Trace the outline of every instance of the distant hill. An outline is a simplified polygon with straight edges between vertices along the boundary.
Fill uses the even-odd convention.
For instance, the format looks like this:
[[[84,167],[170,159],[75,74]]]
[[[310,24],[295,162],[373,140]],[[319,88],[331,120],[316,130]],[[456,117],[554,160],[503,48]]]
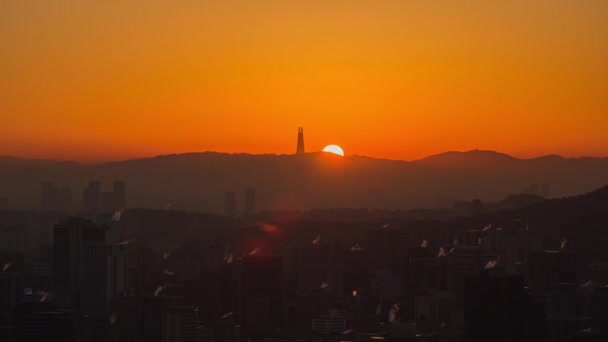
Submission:
[[[506,154],[485,150],[471,150],[473,151],[464,152],[452,151],[430,156],[416,161],[418,163],[428,165],[440,165],[452,167],[463,167],[467,168],[476,167],[492,167],[498,164],[514,163],[520,160]]]
[[[547,183],[548,197],[563,197],[588,192],[608,183],[608,158],[566,158],[552,156],[530,159],[520,159],[496,152],[475,150],[466,152],[449,152],[410,162],[378,159],[358,156],[341,157],[323,153],[312,153],[301,156],[291,155],[266,155],[232,154],[209,152],[169,155],[92,165],[55,161],[0,157],[0,197],[14,209],[36,208],[39,202],[40,182],[44,180],[51,181],[60,186],[69,185],[74,193],[75,210],[80,203],[82,191],[90,179],[99,179],[108,190],[114,178],[127,181],[129,207],[164,208],[169,202],[173,208],[223,213],[224,193],[229,190],[237,191],[239,212],[243,210],[243,195],[245,187],[251,186],[256,189],[257,209],[299,209],[337,207],[398,208],[405,209],[450,206],[456,201],[478,198],[488,202],[501,200],[511,195],[522,193],[522,189],[541,189],[542,184]]]

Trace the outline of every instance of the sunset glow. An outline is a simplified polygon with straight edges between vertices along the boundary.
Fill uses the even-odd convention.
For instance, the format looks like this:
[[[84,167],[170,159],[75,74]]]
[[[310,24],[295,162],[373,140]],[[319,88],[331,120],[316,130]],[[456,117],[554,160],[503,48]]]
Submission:
[[[327,141],[338,141],[349,153],[384,158],[410,160],[449,150],[489,149],[523,157],[551,154],[608,156],[608,99],[606,95],[608,74],[608,2],[553,0],[524,1],[404,1],[292,2],[268,0],[254,7],[249,0],[232,1],[118,1],[98,2],[66,1],[1,1],[0,9],[0,155],[96,162],[183,152],[206,151],[261,153],[294,153],[294,127],[306,126],[306,148],[319,151]]]

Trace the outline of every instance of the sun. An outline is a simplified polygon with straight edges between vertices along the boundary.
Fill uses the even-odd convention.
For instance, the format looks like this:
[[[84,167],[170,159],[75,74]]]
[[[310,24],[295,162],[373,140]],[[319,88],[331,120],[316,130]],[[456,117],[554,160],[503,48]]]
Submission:
[[[323,153],[324,152],[332,153],[337,155],[344,156],[344,152],[342,148],[340,146],[336,145],[328,145],[323,149]]]

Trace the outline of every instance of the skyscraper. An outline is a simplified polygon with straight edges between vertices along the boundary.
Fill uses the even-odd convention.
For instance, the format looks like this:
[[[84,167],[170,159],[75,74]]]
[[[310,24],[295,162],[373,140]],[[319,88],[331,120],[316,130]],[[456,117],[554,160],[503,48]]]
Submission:
[[[240,302],[241,322],[246,336],[259,335],[266,335],[270,333],[275,326],[281,326],[284,315],[283,309],[284,305],[284,298],[282,289],[283,279],[283,258],[270,256],[249,256],[243,258],[242,265],[242,288]]]
[[[290,282],[293,282],[297,290],[306,290],[312,288],[318,288],[325,283],[327,288],[340,294],[344,289],[344,254],[339,246],[335,244],[319,244],[315,245],[295,246],[286,248],[285,252],[286,262],[286,266],[285,271]]]
[[[478,341],[502,340],[507,341],[534,341],[553,340],[546,338],[544,326],[545,311],[543,305],[533,300],[524,289],[524,281],[522,276],[495,276],[484,271],[480,275],[468,277],[465,281],[464,293],[466,305],[464,309],[464,340],[473,342]]]
[[[298,131],[297,152],[297,154],[304,154],[305,152],[304,141],[303,128],[299,126]]]
[[[83,215],[89,218],[93,218],[100,214],[111,214],[118,210],[126,209],[126,182],[121,180],[114,181],[113,190],[111,191],[102,191],[102,186],[101,181],[95,180],[94,181],[90,181],[88,186],[83,192]],[[71,203],[71,190],[68,188],[64,188],[63,193],[64,203]],[[44,204],[44,197],[45,189],[49,188],[48,184],[42,183],[43,201]],[[50,186],[52,189],[52,184]]]
[[[311,330],[312,326],[312,318],[328,314],[333,304],[334,298],[333,290],[317,288],[298,291],[296,297],[296,330],[301,333],[305,333]]]
[[[23,276],[21,272],[5,271],[7,272],[0,272],[0,319],[8,319],[13,308],[20,303],[22,299],[23,281]]]
[[[110,214],[116,212],[114,211],[125,209],[126,205],[126,181],[116,180],[114,182],[113,191],[102,192],[102,212],[106,214]]]
[[[162,341],[181,342],[197,342],[197,334],[196,334],[198,323],[198,316],[197,311],[194,307],[182,306],[176,306],[174,307],[170,307],[164,310],[162,314]]]
[[[67,305],[73,306],[87,313],[95,313],[104,312],[111,298],[122,293],[126,290],[126,253],[125,246],[116,244],[116,238],[110,226],[96,224],[90,221],[79,218],[70,218],[54,227],[54,254],[55,268],[54,273],[55,289],[60,299]]]
[[[529,286],[534,290],[548,293],[557,289],[563,283],[578,284],[578,273],[577,271],[578,259],[576,255],[559,251],[546,251],[538,253],[531,253],[529,257],[529,266],[528,270]]]

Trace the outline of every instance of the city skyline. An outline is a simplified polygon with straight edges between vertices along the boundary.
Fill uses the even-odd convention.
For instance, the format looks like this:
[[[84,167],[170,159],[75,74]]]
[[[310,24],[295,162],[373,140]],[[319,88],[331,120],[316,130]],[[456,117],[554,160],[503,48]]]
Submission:
[[[608,215],[608,0],[443,0],[439,1],[369,0],[184,0],[26,1],[0,1],[0,342],[608,342],[608,249],[605,242]]]
[[[244,151],[238,152],[232,152],[209,150],[203,150],[199,151],[186,151],[175,153],[169,152],[165,154],[160,154],[140,155],[122,158],[94,160],[86,159],[67,159],[36,156],[0,155],[0,158],[11,158],[36,161],[51,161],[75,163],[85,165],[101,165],[124,162],[135,160],[141,160],[178,155],[207,154],[207,153],[223,155],[240,155],[263,156],[267,155],[278,156],[282,156],[297,155],[297,153],[289,152],[284,153],[266,152],[253,153]],[[553,153],[546,153],[527,155],[519,155],[507,153],[497,150],[478,148],[473,149],[455,150],[445,150],[411,159],[395,159],[388,157],[376,157],[368,155],[354,154],[346,154],[342,157],[359,157],[390,161],[405,162],[415,162],[448,154],[463,154],[479,152],[507,156],[519,160],[533,160],[548,157],[556,157],[568,160],[585,159],[604,159],[608,158],[608,154],[604,155],[581,154],[579,155],[568,155]],[[335,146],[342,147],[334,144],[329,145],[325,144],[314,150],[305,152],[305,154],[311,154],[327,152],[322,149]]]
[[[568,156],[608,156],[608,121],[604,79],[608,78],[608,45],[602,43],[608,31],[608,3],[599,1],[580,3],[542,0],[530,3],[486,1],[433,3],[383,2],[312,2],[293,4],[271,1],[262,6],[184,1],[177,4],[123,2],[117,7],[107,4],[3,2],[0,6],[0,110],[4,119],[0,131],[0,155],[97,162],[196,151],[264,153],[292,153],[292,127],[308,127],[307,149],[320,151],[325,144],[336,143],[352,154],[409,161],[449,150],[490,149],[521,157],[557,154]]]
[[[326,152],[343,156],[347,156],[344,152],[341,146],[335,144],[323,145],[310,151],[305,151],[304,146],[304,134],[303,127],[298,127],[298,135],[295,153],[280,153],[264,152],[258,153],[214,151],[210,150],[200,151],[187,151],[183,152],[141,156],[136,156],[124,159],[102,160],[81,160],[59,159],[21,156],[13,155],[0,155],[0,158],[4,157],[37,160],[52,160],[62,162],[74,162],[83,164],[100,165],[108,163],[132,160],[139,160],[172,155],[184,155],[208,153],[212,153],[234,155],[271,155],[280,156],[293,154],[298,155]],[[475,148],[467,150],[448,150],[442,151],[432,154],[422,156],[418,158],[408,160],[404,159],[394,159],[386,157],[378,157],[356,154],[352,154],[352,156],[359,157],[366,157],[381,160],[388,160],[408,162],[413,162],[433,158],[452,153],[463,154],[479,152],[484,153],[488,153],[507,156],[515,159],[524,160],[532,160],[545,157],[558,157],[566,159],[595,158],[600,160],[608,157],[603,155],[597,156],[586,154],[571,156],[552,153],[524,156],[519,156],[510,154],[495,150]]]

